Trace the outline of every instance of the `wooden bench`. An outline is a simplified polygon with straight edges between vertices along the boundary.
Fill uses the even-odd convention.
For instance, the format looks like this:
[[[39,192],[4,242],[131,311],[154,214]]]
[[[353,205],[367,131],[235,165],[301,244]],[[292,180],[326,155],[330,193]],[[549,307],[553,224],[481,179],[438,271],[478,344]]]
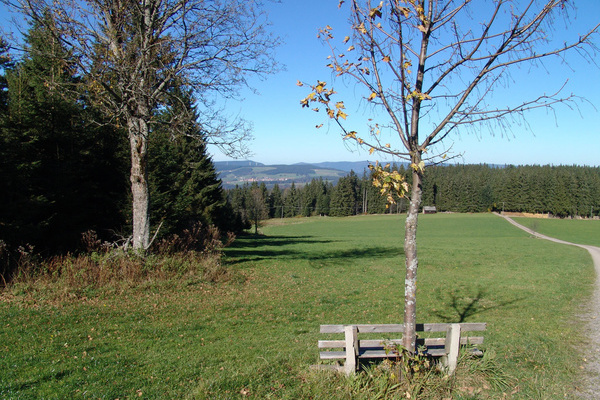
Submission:
[[[402,344],[402,339],[359,339],[359,334],[373,333],[392,334],[403,333],[403,324],[361,324],[357,325],[321,325],[320,332],[324,334],[345,334],[344,339],[332,340],[319,340],[318,345],[319,349],[328,349],[320,352],[320,360],[344,360],[344,366],[323,365],[318,367],[331,368],[343,371],[347,374],[352,374],[358,369],[360,359],[394,358],[398,357],[398,353],[390,350],[390,346]],[[424,354],[433,357],[441,357],[441,362],[446,368],[449,375],[453,374],[456,368],[460,346],[483,344],[483,336],[473,337],[462,333],[467,332],[484,331],[487,323],[433,323],[431,324],[417,324],[416,328],[417,332],[445,332],[445,337],[430,337],[417,339],[417,348],[424,348]],[[467,350],[474,355],[482,355],[481,351],[472,347]]]

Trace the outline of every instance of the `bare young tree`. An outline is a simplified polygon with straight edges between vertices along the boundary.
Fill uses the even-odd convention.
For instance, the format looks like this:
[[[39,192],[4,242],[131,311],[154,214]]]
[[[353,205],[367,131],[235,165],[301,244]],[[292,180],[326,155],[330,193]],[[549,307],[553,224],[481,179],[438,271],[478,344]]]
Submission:
[[[329,65],[335,76],[356,85],[356,92],[362,90],[364,102],[371,107],[374,117],[366,133],[348,128],[346,108],[343,101],[333,101],[336,92],[324,82],[309,85],[313,91],[300,102],[304,108],[315,104],[315,112],[322,108],[341,129],[344,139],[355,141],[370,152],[408,160],[412,168],[412,185],[409,196],[410,202],[405,227],[404,251],[406,263],[403,346],[414,353],[416,340],[417,242],[417,225],[422,196],[421,185],[426,164],[438,163],[447,157],[449,135],[465,131],[460,128],[472,127],[491,122],[501,130],[528,111],[539,108],[550,109],[559,104],[572,102],[576,98],[571,94],[562,94],[562,88],[552,94],[535,94],[514,90],[514,103],[501,107],[491,96],[519,66],[540,67],[545,62],[567,61],[567,57],[578,55],[590,61],[595,50],[592,40],[599,26],[574,26],[581,34],[576,37],[567,35],[567,29],[557,29],[557,22],[568,17],[573,2],[568,0],[376,0],[350,0],[350,8],[352,35],[337,39],[331,26],[322,29],[321,36],[332,50]],[[408,186],[399,175],[390,173],[376,164],[373,168],[377,183],[384,193],[408,191]]]
[[[266,31],[267,22],[260,10],[260,1],[250,0],[1,0],[10,4],[31,19],[44,23],[46,15],[50,15],[54,23],[50,27],[71,53],[87,85],[87,94],[113,118],[115,123],[123,124],[127,129],[131,153],[131,189],[133,197],[133,248],[147,249],[150,237],[149,196],[147,174],[147,146],[155,121],[156,110],[178,100],[168,97],[177,91],[169,90],[177,85],[190,88],[200,103],[202,113],[203,140],[215,144],[229,154],[244,153],[244,144],[250,132],[247,123],[239,120],[229,121],[214,107],[214,95],[235,96],[239,87],[247,85],[249,76],[261,76],[275,71],[276,65],[271,52],[279,40]],[[174,131],[179,121],[187,121],[183,116],[172,120]]]

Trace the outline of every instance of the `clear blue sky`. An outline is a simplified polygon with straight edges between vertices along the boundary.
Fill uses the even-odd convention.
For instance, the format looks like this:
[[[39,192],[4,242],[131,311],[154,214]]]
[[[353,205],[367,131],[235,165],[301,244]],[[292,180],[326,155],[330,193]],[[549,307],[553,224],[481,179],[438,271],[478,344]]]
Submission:
[[[325,67],[328,50],[317,37],[318,29],[329,24],[341,35],[348,27],[345,13],[337,8],[338,0],[282,0],[281,3],[266,3],[273,29],[285,42],[276,52],[278,59],[286,66],[286,70],[254,84],[259,95],[245,92],[243,101],[228,101],[227,108],[232,115],[239,115],[253,122],[255,140],[250,144],[253,154],[249,159],[267,164],[287,164],[303,162],[375,160],[376,156],[369,156],[366,151],[347,147],[332,124],[328,130],[325,116],[300,107],[299,101],[308,94],[307,88],[296,87],[297,80],[314,83],[318,79],[331,82],[330,70]],[[584,97],[588,101],[579,104],[577,109],[559,105],[556,109],[556,116],[543,111],[528,113],[526,119],[530,129],[514,124],[510,131],[496,130],[492,137],[488,132],[480,135],[466,134],[449,138],[454,153],[464,154],[457,162],[474,163],[507,164],[600,165],[600,67],[577,61],[569,66],[554,64],[548,70],[524,71],[517,74],[512,95],[526,99],[523,84],[536,95],[556,91],[568,77],[569,81],[564,91]],[[600,17],[600,0],[578,0],[578,10],[569,29],[583,34],[583,28],[593,26]],[[229,160],[215,149],[210,149],[215,161]],[[363,113],[363,110],[349,109],[348,113]],[[339,91],[343,86],[337,82],[334,87]],[[325,123],[324,128],[316,129],[315,125]],[[565,24],[559,23],[556,27],[563,28]],[[352,88],[346,92],[353,94]]]
[[[328,127],[324,113],[318,114],[300,107],[300,100],[308,94],[307,88],[296,87],[296,81],[315,82],[319,79],[332,83],[330,70],[325,67],[329,51],[317,37],[318,30],[329,23],[340,36],[348,33],[347,13],[337,8],[339,0],[281,0],[280,3],[266,2],[273,31],[283,39],[283,45],[276,49],[277,58],[285,66],[285,70],[262,81],[256,80],[253,84],[259,94],[243,91],[242,100],[226,102],[226,110],[233,116],[238,115],[252,122],[254,126],[254,140],[249,144],[253,154],[249,159],[267,164],[289,164],[303,162],[377,160],[365,151],[346,147],[334,125]],[[556,63],[546,70],[522,71],[517,74],[509,95],[525,99],[525,90],[537,95],[557,90],[568,77],[569,81],[564,91],[584,97],[587,102],[580,103],[577,110],[558,105],[555,115],[541,111],[529,113],[526,118],[530,129],[513,124],[511,131],[496,130],[493,136],[487,133],[449,137],[446,143],[451,144],[454,154],[464,154],[457,162],[474,163],[509,164],[600,165],[600,67],[577,61],[567,66]],[[577,0],[577,12],[568,28],[561,24],[556,26],[579,34],[600,20],[600,0]],[[10,32],[9,17],[4,11],[4,5],[0,5],[0,23],[4,32]],[[230,160],[216,149],[210,148],[214,161]],[[345,96],[360,98],[364,93],[356,93],[351,89],[346,89]],[[349,107],[348,114],[364,114],[364,110]],[[340,93],[344,86],[338,82],[334,86]],[[320,130],[314,127],[321,123],[326,124]],[[361,126],[351,126],[355,130],[360,131]],[[600,65],[600,53],[597,58]]]

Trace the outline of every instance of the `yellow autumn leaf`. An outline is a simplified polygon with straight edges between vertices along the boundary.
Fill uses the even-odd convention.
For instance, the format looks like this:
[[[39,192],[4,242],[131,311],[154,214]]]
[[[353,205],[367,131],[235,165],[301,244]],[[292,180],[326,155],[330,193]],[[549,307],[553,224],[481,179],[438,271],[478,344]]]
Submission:
[[[374,100],[377,96],[378,95],[374,92],[373,91],[369,97],[368,96],[368,101],[370,101]]]
[[[355,138],[356,138],[356,136],[357,132],[353,131],[349,132],[349,133],[345,135],[344,139]]]
[[[335,116],[335,111],[333,109],[327,108],[327,113],[330,118],[334,118]]]
[[[345,36],[344,40],[343,41],[344,45],[346,43],[350,40],[350,37],[349,36]]]
[[[347,51],[353,51],[355,48],[355,46],[351,45],[348,49]]]
[[[303,84],[299,79],[297,82],[297,86],[302,87],[303,85]]]
[[[322,127],[324,125],[322,124],[318,125],[316,125],[315,128],[318,129]]]
[[[377,17],[382,17],[382,14],[379,8],[378,7],[370,10],[369,15],[370,18],[373,19]]]
[[[344,105],[343,101],[338,102],[336,104],[336,108],[339,109],[345,109],[345,105]]]
[[[375,152],[375,148],[371,147],[369,150],[369,154],[371,155]]]
[[[337,118],[341,118],[345,120],[347,116],[347,114],[340,110],[338,110],[336,117]]]
[[[365,29],[364,23],[361,23],[356,29],[362,34],[366,34],[367,32],[366,27]]]
[[[410,15],[410,10],[406,7],[399,7],[399,10],[407,19]]]
[[[315,86],[315,91],[318,93],[322,93],[325,87],[326,83],[327,82],[324,82],[318,81],[318,83],[316,87]]]
[[[388,56],[384,56],[382,60],[385,62],[390,62],[391,60],[392,59]]]

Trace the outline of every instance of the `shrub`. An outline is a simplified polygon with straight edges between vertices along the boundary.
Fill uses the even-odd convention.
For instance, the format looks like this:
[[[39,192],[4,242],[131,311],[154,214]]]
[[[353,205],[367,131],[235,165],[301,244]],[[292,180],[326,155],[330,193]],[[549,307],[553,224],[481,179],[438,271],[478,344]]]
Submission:
[[[154,244],[151,251],[146,255],[133,251],[127,251],[119,246],[99,240],[95,232],[87,231],[82,236],[82,242],[86,250],[86,253],[55,256],[39,261],[31,247],[19,247],[16,252],[17,266],[11,282],[15,286],[36,290],[43,287],[59,293],[66,293],[70,296],[102,288],[129,288],[148,283],[162,281],[174,281],[176,284],[191,279],[213,283],[230,280],[233,275],[221,262],[222,250],[234,240],[235,236],[231,234],[225,235],[225,241],[221,240],[221,232],[215,227],[198,224],[179,235],[173,235]],[[5,249],[0,242],[0,260],[3,260]]]

